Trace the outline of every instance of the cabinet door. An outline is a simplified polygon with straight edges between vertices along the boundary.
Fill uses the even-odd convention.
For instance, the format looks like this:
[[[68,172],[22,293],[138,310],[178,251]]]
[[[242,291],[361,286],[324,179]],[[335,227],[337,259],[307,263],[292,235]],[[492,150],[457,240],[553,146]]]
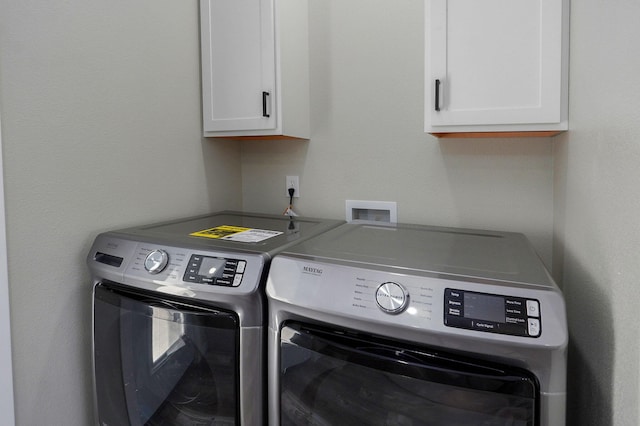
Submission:
[[[276,127],[275,78],[275,40],[273,0],[201,0],[201,32],[203,111],[204,131],[234,131],[272,129]]]
[[[426,131],[447,131],[446,126],[472,126],[455,128],[451,131],[482,131],[484,126],[498,126],[486,130],[541,130],[549,123],[555,123],[555,129],[562,120],[563,38],[563,0],[426,0],[426,50],[425,110]]]

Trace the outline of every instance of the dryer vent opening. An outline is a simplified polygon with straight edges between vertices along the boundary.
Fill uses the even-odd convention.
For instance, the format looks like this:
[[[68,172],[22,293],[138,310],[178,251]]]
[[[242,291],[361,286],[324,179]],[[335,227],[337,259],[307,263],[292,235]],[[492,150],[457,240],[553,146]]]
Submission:
[[[346,200],[346,218],[347,222],[366,222],[389,223],[397,223],[397,206],[396,202],[370,201]]]

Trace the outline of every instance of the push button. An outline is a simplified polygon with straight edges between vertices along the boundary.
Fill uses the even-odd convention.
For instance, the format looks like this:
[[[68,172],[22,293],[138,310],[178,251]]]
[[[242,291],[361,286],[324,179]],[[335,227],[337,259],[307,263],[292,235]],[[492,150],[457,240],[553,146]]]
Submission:
[[[446,314],[450,316],[458,317],[462,317],[464,308],[463,301],[463,295],[462,291],[451,289],[445,289],[445,306]]]
[[[526,303],[528,316],[535,317],[540,317],[540,312],[539,305],[538,301],[534,300],[527,300]]]
[[[519,307],[515,307],[507,306],[505,310],[506,315],[522,317],[526,317],[527,316],[523,309]]]
[[[519,309],[523,307],[522,299],[516,298],[505,298],[505,306],[508,308]]]
[[[499,329],[499,325],[496,323],[488,321],[473,321],[472,323],[472,327],[478,330],[487,331],[496,331]]]
[[[458,300],[458,301],[462,300],[463,296],[462,292],[458,290],[448,289],[446,289],[446,298],[449,300]]]
[[[540,321],[537,319],[533,318],[529,318],[528,321],[528,332],[530,336],[534,337],[538,337],[540,334]]]
[[[239,286],[241,283],[243,276],[242,274],[236,274],[233,280],[233,284],[231,284],[235,287]]]
[[[460,309],[453,308],[449,308],[448,311],[448,315],[457,316],[461,316],[462,314]]]
[[[199,277],[196,275],[187,273],[182,280],[188,282],[199,283]]]

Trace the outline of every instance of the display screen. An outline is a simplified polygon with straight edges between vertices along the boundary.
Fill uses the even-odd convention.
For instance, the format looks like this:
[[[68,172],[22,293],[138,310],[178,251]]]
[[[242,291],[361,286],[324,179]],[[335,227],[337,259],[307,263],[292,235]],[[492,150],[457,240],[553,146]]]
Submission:
[[[222,276],[226,262],[226,260],[217,258],[207,257],[203,257],[198,273],[198,275],[203,276],[209,278],[217,278]]]
[[[472,319],[502,323],[505,323],[505,301],[503,297],[493,296],[475,293],[465,292],[464,295],[464,317]]]

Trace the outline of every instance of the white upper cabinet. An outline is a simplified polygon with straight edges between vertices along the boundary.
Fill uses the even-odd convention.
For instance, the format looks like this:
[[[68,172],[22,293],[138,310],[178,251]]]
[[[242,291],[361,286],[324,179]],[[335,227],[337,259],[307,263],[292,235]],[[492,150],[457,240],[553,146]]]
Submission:
[[[425,131],[437,135],[458,137],[460,133],[476,133],[472,136],[493,136],[527,134],[549,135],[568,129],[568,32],[569,0],[426,0],[425,87]]]
[[[203,109],[204,136],[287,136],[301,138],[309,138],[308,6],[306,0],[200,0]]]

